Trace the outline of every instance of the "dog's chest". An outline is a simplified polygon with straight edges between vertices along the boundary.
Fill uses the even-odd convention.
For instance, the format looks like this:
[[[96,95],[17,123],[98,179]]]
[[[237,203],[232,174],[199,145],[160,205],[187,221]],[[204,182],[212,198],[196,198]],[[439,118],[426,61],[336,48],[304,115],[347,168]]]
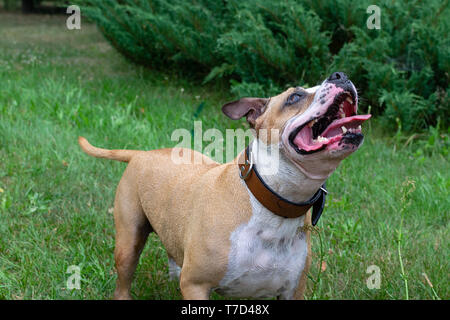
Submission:
[[[252,217],[249,222],[239,226],[230,236],[231,246],[226,274],[215,291],[225,296],[262,298],[280,296],[287,299],[291,298],[296,288],[307,257],[307,243],[303,232],[297,232],[298,228],[303,225],[303,219],[285,219],[272,214],[264,208],[254,211]]]

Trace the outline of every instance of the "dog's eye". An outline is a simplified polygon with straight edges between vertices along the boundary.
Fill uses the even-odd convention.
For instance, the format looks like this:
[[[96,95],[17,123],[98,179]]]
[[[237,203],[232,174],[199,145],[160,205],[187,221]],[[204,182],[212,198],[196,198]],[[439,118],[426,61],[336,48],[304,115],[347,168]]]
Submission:
[[[291,105],[296,103],[300,101],[301,99],[305,97],[305,93],[301,92],[298,92],[291,94],[288,98],[286,102],[287,105]]]

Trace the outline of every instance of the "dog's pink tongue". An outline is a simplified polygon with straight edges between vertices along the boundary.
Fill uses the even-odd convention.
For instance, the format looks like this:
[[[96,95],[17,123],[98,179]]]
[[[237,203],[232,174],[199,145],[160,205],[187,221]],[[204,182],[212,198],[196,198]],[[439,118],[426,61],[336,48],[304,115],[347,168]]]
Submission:
[[[320,149],[323,146],[324,142],[319,142],[313,143],[312,136],[312,129],[307,126],[305,126],[297,135],[293,141],[296,146],[300,149],[306,151],[312,151]]]
[[[342,138],[342,131],[341,127],[345,125],[347,129],[355,129],[365,121],[371,118],[370,114],[366,115],[357,115],[350,117],[348,117],[333,121],[328,127],[322,134],[327,140],[320,141],[312,139],[312,130],[309,126],[305,126],[297,135],[293,141],[296,146],[301,150],[308,151],[314,151],[319,149],[326,145],[334,143]]]

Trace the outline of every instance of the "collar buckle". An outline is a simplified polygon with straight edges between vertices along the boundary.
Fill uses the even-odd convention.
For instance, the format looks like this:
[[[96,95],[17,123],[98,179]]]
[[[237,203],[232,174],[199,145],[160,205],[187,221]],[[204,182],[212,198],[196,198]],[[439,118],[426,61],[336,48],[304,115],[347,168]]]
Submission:
[[[239,165],[239,170],[240,168],[239,175],[242,180],[246,180],[249,176],[253,168],[253,164],[252,157],[251,152],[248,160],[246,156],[245,159],[245,164],[243,165]]]

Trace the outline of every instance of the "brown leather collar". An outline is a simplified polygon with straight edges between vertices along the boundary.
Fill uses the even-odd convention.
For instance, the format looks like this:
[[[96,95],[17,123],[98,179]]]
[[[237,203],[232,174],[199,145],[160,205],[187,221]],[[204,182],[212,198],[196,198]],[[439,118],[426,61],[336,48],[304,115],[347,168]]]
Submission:
[[[284,218],[296,218],[306,214],[309,209],[313,207],[312,225],[316,225],[324,208],[325,202],[325,196],[327,192],[325,188],[325,184],[320,188],[312,198],[305,202],[299,203],[292,202],[280,196],[267,185],[265,184],[251,160],[249,162],[249,147],[247,147],[245,151],[242,152],[238,163],[239,167],[239,175],[245,182],[247,186],[256,199],[265,207],[273,213]],[[243,156],[244,161],[241,160]]]

